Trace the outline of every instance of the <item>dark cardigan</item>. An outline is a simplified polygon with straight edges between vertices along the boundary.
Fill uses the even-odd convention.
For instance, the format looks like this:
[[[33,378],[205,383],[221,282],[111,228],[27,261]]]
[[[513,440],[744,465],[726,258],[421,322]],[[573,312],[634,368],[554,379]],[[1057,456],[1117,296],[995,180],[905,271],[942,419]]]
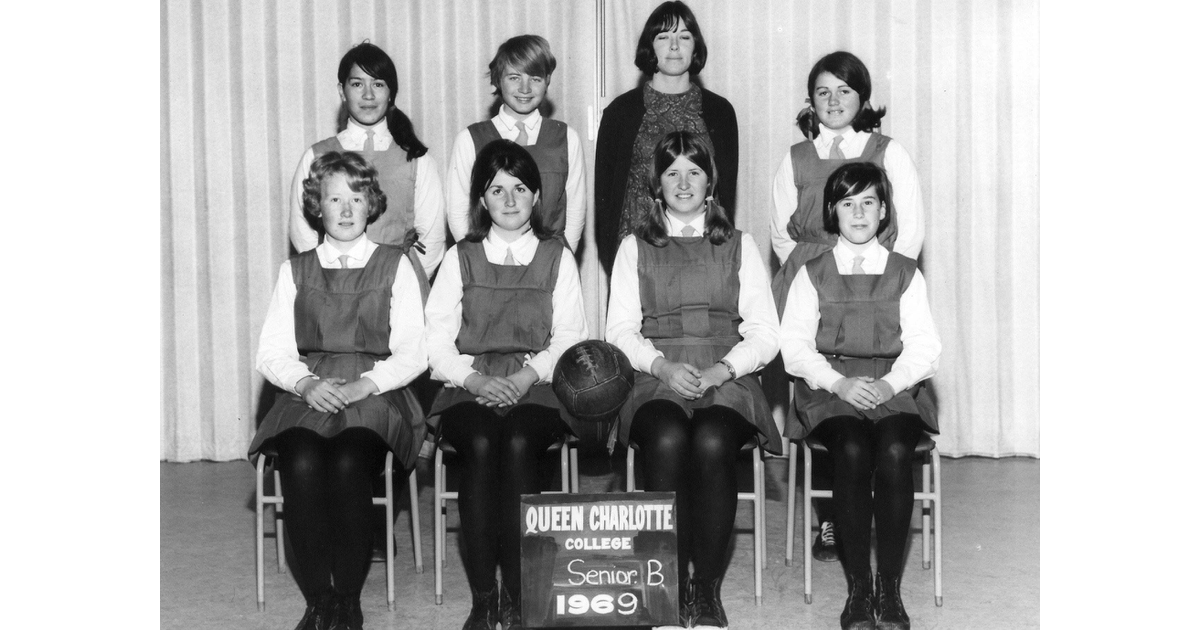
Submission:
[[[615,98],[605,109],[601,120],[596,143],[594,189],[595,193],[595,237],[599,259],[606,273],[610,276],[618,247],[618,233],[622,208],[628,182],[634,144],[645,111],[641,85]],[[701,115],[713,144],[718,175],[717,195],[731,222],[735,217],[738,162],[738,129],[735,111],[730,103],[721,96],[701,88]]]

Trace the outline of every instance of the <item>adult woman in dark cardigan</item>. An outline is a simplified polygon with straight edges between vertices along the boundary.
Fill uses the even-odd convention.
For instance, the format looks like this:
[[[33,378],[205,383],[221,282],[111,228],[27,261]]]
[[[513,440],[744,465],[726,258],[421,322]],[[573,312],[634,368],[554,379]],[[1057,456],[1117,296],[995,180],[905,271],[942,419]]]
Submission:
[[[615,98],[604,111],[598,134],[595,164],[595,235],[599,259],[609,276],[621,238],[632,233],[639,216],[645,215],[653,204],[647,183],[651,173],[653,150],[662,136],[673,131],[691,131],[707,139],[714,150],[716,166],[721,175],[719,188],[716,192],[732,224],[735,211],[738,164],[738,133],[736,115],[732,106],[726,99],[700,87],[693,81],[707,62],[707,48],[694,14],[682,1],[668,1],[658,6],[649,16],[638,42],[635,64],[650,79],[642,85]]]

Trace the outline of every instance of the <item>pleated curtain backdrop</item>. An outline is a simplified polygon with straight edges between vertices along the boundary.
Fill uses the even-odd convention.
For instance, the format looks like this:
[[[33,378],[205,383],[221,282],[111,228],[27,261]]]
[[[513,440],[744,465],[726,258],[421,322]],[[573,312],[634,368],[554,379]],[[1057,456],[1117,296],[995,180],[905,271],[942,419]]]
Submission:
[[[162,382],[161,459],[173,461],[242,459],[263,407],[263,379],[253,370],[257,339],[280,262],[287,258],[286,211],[292,174],[306,146],[335,133],[340,102],[336,92],[336,65],[347,48],[367,38],[393,56],[401,79],[396,104],[408,114],[443,173],[454,136],[469,123],[487,118],[493,98],[484,72],[498,44],[515,34],[534,33],[547,37],[559,62],[548,92],[554,116],[575,128],[585,143],[590,191],[596,109],[639,82],[633,59],[637,36],[657,0],[456,0],[360,1],[254,0],[226,3],[162,0]],[[874,105],[889,107],[882,131],[900,141],[915,158],[926,206],[926,237],[921,262],[945,351],[934,384],[941,408],[940,448],[948,455],[1038,455],[1038,65],[1036,0],[958,3],[950,0],[871,1],[690,1],[709,46],[709,62],[700,76],[703,85],[730,100],[738,113],[740,138],[738,227],[754,235],[764,261],[777,267],[769,248],[770,182],[787,147],[803,138],[793,121],[804,100],[806,75],[818,57],[841,48],[856,53],[872,71]],[[589,211],[581,273],[592,336],[601,337],[607,282],[596,264]]]

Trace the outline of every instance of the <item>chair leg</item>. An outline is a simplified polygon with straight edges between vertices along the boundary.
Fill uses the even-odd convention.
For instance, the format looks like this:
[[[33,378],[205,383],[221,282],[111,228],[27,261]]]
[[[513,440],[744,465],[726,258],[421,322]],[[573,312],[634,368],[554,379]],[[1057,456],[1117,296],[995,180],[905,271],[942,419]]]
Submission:
[[[263,482],[265,457],[259,455],[256,466],[257,470],[256,479],[256,573],[257,607],[260,612],[265,611],[264,566],[264,493]]]
[[[419,490],[417,480],[417,473],[415,467],[408,475],[408,480],[410,500],[410,509],[411,525],[414,553],[415,570],[418,574],[423,573],[423,553],[421,543],[420,527],[419,504]]]
[[[434,560],[435,570],[435,605],[441,605],[443,598],[443,577],[445,546],[445,511],[446,503],[442,496],[446,488],[445,471],[442,450],[436,449],[434,465],[434,516],[435,556]]]
[[[785,559],[785,566],[792,566],[794,555],[796,474],[798,448],[795,442],[788,441],[788,472],[787,495],[787,518],[786,523],[787,529]]]
[[[627,445],[626,468],[626,492],[635,492],[634,460],[634,450],[631,445]]]
[[[754,493],[754,521],[755,529],[754,533],[755,571],[755,606],[762,606],[762,577],[765,552],[765,511],[764,507],[765,491],[764,467],[761,447],[756,447],[752,453],[753,461]]]
[[[570,467],[570,447],[564,442],[559,450],[560,460],[560,471],[562,490],[563,493],[570,493],[572,489]]]
[[[922,543],[922,567],[927,570],[931,567],[930,557],[930,538],[931,501],[927,499],[921,501]],[[922,482],[922,493],[927,495],[930,491],[930,467],[928,455],[921,466]]]
[[[385,479],[385,562],[388,610],[395,611],[395,586],[394,563],[395,548],[394,529],[394,491],[393,474],[394,454],[389,450],[386,457],[384,473]]]
[[[276,499],[274,504],[275,526],[275,534],[277,557],[277,572],[282,573],[286,571],[286,566],[284,546],[284,535],[283,516],[281,508],[282,504],[281,478],[279,473],[276,469],[273,473],[274,485],[273,494]]]
[[[805,538],[802,550],[804,561],[804,596],[806,604],[812,604],[812,560],[811,549],[806,540],[812,530],[812,452],[806,443],[802,443],[804,460],[804,479],[802,504],[803,514],[802,528]]]
[[[933,508],[934,564],[935,603],[938,607],[942,606],[942,485],[940,454],[935,446],[930,452],[935,496]]]
[[[578,460],[579,450],[577,444],[568,444],[570,460],[571,484],[570,492],[578,494],[580,490],[579,481],[579,469]]]

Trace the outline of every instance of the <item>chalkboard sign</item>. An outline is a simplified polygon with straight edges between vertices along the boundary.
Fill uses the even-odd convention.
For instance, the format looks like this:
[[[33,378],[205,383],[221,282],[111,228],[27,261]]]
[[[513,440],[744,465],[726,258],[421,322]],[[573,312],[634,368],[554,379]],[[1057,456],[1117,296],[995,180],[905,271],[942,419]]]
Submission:
[[[522,495],[522,616],[526,627],[642,626],[678,623],[678,579],[674,491],[627,493]]]

